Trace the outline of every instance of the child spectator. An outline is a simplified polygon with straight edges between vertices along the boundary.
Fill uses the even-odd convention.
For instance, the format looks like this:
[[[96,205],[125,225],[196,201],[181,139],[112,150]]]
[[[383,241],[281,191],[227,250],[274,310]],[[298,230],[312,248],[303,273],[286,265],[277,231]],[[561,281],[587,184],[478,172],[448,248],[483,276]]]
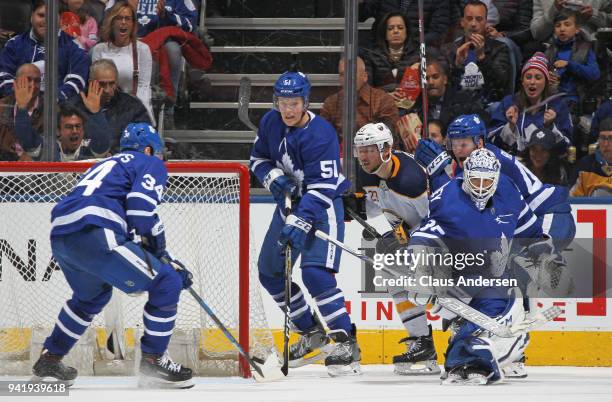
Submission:
[[[584,93],[585,85],[593,82],[599,79],[600,73],[595,54],[591,43],[580,29],[577,14],[573,11],[564,9],[554,18],[554,34],[553,43],[544,53],[555,69],[556,74],[552,75],[551,80],[556,82],[558,76],[559,91],[567,93],[567,97],[570,108],[575,104],[577,104]]]
[[[72,12],[78,16],[80,25],[80,35],[74,37],[87,52],[98,42],[98,26],[96,20],[88,14],[83,6],[84,4],[84,0],[62,0],[62,4],[60,6],[60,12]]]

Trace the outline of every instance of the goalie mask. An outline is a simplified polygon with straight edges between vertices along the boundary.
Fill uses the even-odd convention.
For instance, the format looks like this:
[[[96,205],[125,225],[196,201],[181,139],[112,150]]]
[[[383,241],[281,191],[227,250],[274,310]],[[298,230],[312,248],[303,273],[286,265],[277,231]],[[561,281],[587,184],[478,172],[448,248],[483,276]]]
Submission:
[[[467,193],[480,211],[484,210],[488,201],[495,192],[499,181],[501,165],[499,161],[492,152],[485,148],[481,148],[473,151],[464,163],[464,168],[462,189]]]
[[[391,149],[393,144],[393,136],[389,128],[383,123],[368,123],[359,129],[355,135],[354,140],[354,157],[358,158],[361,166],[367,172],[371,174],[376,174],[384,163],[391,161],[391,151],[385,160],[384,153],[386,149]],[[360,157],[360,153],[368,151],[363,147],[368,147],[373,145],[376,145],[380,158],[380,164],[372,171],[368,172],[365,167]]]

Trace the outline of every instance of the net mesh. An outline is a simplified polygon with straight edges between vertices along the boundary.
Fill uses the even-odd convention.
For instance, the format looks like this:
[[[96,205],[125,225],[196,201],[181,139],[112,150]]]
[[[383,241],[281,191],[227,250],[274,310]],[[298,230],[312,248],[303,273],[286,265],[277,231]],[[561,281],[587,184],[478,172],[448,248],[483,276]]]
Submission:
[[[6,173],[0,173],[0,366],[11,367],[7,362],[29,361],[32,330],[38,329],[46,334],[50,333],[60,309],[72,293],[59,267],[52,258],[49,241],[51,208],[79,181],[81,173]],[[237,339],[240,325],[239,308],[239,232],[240,183],[238,174],[214,173],[175,173],[171,171],[162,203],[157,210],[166,227],[168,250],[191,270],[194,276],[194,288],[207,303]],[[191,337],[197,361],[195,371],[202,374],[235,375],[239,373],[237,352],[193,298],[186,292],[182,292],[175,331],[185,333]],[[255,264],[249,263],[249,341],[252,355],[264,356],[273,343],[267,324],[258,286]],[[113,316],[113,323],[119,318],[124,328],[126,348],[132,357],[138,342],[138,334],[142,332],[142,311],[148,295],[128,296],[115,288],[111,305],[121,314]],[[101,313],[93,320],[92,329],[99,339],[95,346],[104,350],[110,325],[108,314]],[[37,356],[40,350],[32,350]],[[97,359],[105,355],[97,353]]]

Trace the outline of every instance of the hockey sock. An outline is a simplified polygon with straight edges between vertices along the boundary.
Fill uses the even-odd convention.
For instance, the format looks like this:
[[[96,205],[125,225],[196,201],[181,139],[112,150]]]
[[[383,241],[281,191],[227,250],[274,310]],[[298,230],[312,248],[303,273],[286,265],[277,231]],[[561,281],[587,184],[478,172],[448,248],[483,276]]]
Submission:
[[[302,269],[302,278],[304,283],[315,300],[323,319],[331,330],[341,329],[350,335],[352,331],[352,324],[345,306],[345,301],[344,296],[341,290],[337,288],[337,283],[332,271],[318,267],[306,267]]]
[[[304,298],[302,290],[296,283],[292,282],[291,290],[290,309],[290,316],[291,320],[298,330],[303,331],[307,331],[316,325],[311,311]],[[279,277],[271,277],[260,274],[260,282],[269,293],[280,308],[283,312],[285,307],[284,298],[284,292],[285,288],[284,279]]]
[[[408,294],[405,292],[399,292],[392,295],[393,300],[400,318],[409,335],[413,337],[424,336],[428,335],[429,331],[426,314],[426,306],[417,306],[408,300]]]
[[[62,356],[66,355],[85,332],[91,323],[96,313],[100,311],[103,306],[97,306],[93,307],[95,314],[88,314],[85,310],[92,306],[87,306],[80,302],[70,298],[65,304],[60,312],[51,335],[45,341],[44,346],[50,353]]]
[[[166,350],[172,334],[177,314],[177,305],[168,306],[157,308],[149,302],[145,305],[143,314],[144,334],[141,338],[141,348],[143,353],[146,353],[159,355],[163,354]]]

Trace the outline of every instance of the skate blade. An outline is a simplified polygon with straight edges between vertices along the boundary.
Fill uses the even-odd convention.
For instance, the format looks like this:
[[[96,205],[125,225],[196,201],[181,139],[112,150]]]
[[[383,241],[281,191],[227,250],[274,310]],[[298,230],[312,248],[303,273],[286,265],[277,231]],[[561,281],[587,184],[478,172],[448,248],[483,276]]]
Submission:
[[[75,380],[61,380],[54,377],[41,377],[34,375],[28,380],[33,383],[55,384],[65,384],[66,387],[70,387],[75,384]]]
[[[277,380],[284,377],[282,371],[280,370],[281,366],[277,352],[274,349],[268,356],[266,360],[261,364],[259,366],[263,374],[263,378],[256,370],[252,370],[252,374],[255,381],[260,382],[268,382]],[[252,359],[258,363],[261,363],[261,359],[256,359]]]
[[[436,361],[432,360],[427,360],[429,361],[424,361],[412,363],[394,363],[394,373],[400,375],[404,375],[408,376],[413,375],[436,375],[441,373],[441,370]]]
[[[362,374],[359,362],[354,362],[348,365],[331,365],[327,366],[328,375],[332,377],[349,376],[357,376]]]
[[[289,368],[296,368],[304,366],[309,364],[313,364],[323,360],[334,350],[334,344],[329,343],[325,345],[302,358],[289,361]]]
[[[505,378],[512,379],[520,379],[527,378],[528,374],[524,366],[523,367],[512,365],[511,366],[503,368],[502,369],[503,374]]]
[[[482,376],[475,376],[465,379],[461,377],[455,376],[450,376],[442,380],[441,384],[444,385],[462,386],[467,385],[467,386],[482,385],[487,385],[488,382],[486,377]]]
[[[153,378],[140,375],[138,378],[138,388],[169,389],[187,389],[191,388],[195,385],[192,379],[190,379],[183,381],[168,381],[161,379],[157,378]]]

